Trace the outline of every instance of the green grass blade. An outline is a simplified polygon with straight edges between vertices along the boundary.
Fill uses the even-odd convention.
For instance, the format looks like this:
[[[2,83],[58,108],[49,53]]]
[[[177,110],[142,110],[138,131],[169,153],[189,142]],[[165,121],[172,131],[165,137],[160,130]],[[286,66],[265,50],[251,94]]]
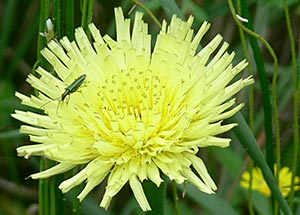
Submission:
[[[75,30],[74,23],[74,18],[75,14],[74,13],[75,9],[74,0],[67,0],[65,3],[65,31],[66,35],[71,41],[74,40],[74,28]]]
[[[93,0],[83,0],[82,5],[82,12],[81,25],[83,29],[87,32],[88,26],[88,24],[90,24],[92,20],[93,10],[95,1]]]
[[[227,123],[238,123],[237,127],[233,128],[233,131],[240,141],[242,145],[252,159],[261,170],[264,177],[274,197],[278,202],[284,214],[288,215],[292,215],[292,212],[278,187],[275,179],[266,161],[262,152],[259,147],[253,134],[251,130],[248,126],[245,120],[241,114],[242,113],[237,113],[237,114],[227,120],[226,119]]]
[[[59,1],[54,1],[53,19],[54,24],[55,28],[55,32],[57,37],[58,38],[60,39],[63,35],[63,26],[62,26],[63,24],[62,19],[63,21],[62,14],[62,1],[61,1],[57,0]]]
[[[293,150],[292,167],[292,171],[293,175],[296,175],[297,166],[299,161],[299,103],[300,99],[299,90],[299,74],[297,74],[296,50],[295,44],[295,40],[294,36],[291,22],[289,12],[288,4],[287,0],[284,0],[284,5],[286,22],[287,26],[291,48],[292,60],[293,85],[293,94],[294,98],[293,103],[293,129],[294,133],[293,142]],[[291,192],[289,200],[290,207],[293,209],[294,205],[295,188],[295,177],[292,178],[291,187]]]
[[[266,153],[268,165],[272,168],[274,164],[274,153],[272,123],[272,108],[270,98],[270,93],[269,84],[267,79],[266,72],[263,60],[263,57],[261,52],[256,38],[252,36],[249,36],[249,39],[252,50],[257,68],[259,78],[263,97],[263,104],[265,121],[264,122],[266,137]],[[253,31],[253,24],[250,18],[249,11],[247,5],[245,1],[242,1],[241,4],[242,13],[248,20],[249,21],[245,24],[247,28]]]

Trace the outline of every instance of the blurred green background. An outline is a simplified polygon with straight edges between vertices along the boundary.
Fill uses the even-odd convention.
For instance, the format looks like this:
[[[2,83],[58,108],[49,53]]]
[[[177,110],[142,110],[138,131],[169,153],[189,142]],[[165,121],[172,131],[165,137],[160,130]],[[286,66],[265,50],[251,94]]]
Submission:
[[[10,114],[16,109],[27,110],[14,95],[15,91],[28,95],[32,94],[33,90],[25,80],[37,61],[37,48],[39,33],[39,23],[40,1],[32,0],[0,0],[0,128],[0,215],[8,215],[37,214],[38,205],[38,180],[26,179],[30,174],[39,171],[39,158],[32,157],[28,160],[16,157],[16,147],[30,143],[28,137],[17,132],[21,123],[11,118]],[[186,189],[186,194],[184,198],[179,193],[179,204],[182,214],[187,215],[191,214],[218,215],[249,214],[247,203],[248,199],[247,190],[242,189],[239,185],[240,175],[249,165],[249,159],[235,136],[231,133],[225,135],[233,139],[231,147],[223,149],[211,147],[207,149],[201,149],[201,157],[206,161],[207,167],[217,184],[218,190],[216,195],[210,195],[204,194],[189,185],[185,188],[178,186],[179,190]],[[252,16],[255,31],[265,38],[272,46],[278,58],[279,66],[279,74],[277,88],[278,104],[281,138],[281,151],[282,165],[291,166],[291,155],[293,151],[293,108],[293,90],[291,49],[285,19],[283,1],[279,0],[249,0],[247,4]],[[229,50],[236,52],[236,62],[245,58],[243,51],[238,27],[234,22],[227,1],[217,0],[182,0],[176,2],[184,17],[188,18],[190,14],[195,17],[194,28],[198,29],[204,20],[211,22],[211,28],[202,41],[203,46],[217,34],[220,34],[231,44]],[[98,207],[103,191],[103,185],[96,188],[82,204],[81,214],[142,214],[127,185],[114,199],[108,212]],[[128,14],[134,3],[128,0],[118,1],[95,0],[92,20],[100,30],[103,35],[108,34],[115,38],[114,12],[113,7],[122,6],[125,16],[130,17],[135,13]],[[254,77],[256,81],[254,88],[254,119],[253,130],[259,144],[263,149],[265,142],[265,133],[263,127],[264,115],[262,109],[262,97],[255,66],[250,49],[250,63],[253,67]],[[288,3],[294,36],[295,36],[297,49],[299,45],[300,7],[300,0],[290,0]],[[164,19],[170,21],[170,14],[166,5],[158,0],[142,1],[148,9],[155,15],[160,22]],[[253,193],[254,197],[253,203],[256,214],[266,215],[271,214],[271,201],[261,194]],[[271,84],[273,73],[273,61],[265,47],[261,43],[260,46],[267,72],[267,77]],[[247,104],[242,111],[245,118],[249,118],[249,110],[248,89],[238,95],[238,100]],[[81,1],[75,0],[75,13],[74,22],[76,27],[81,26]],[[166,208],[167,214],[175,214],[173,194],[169,187]],[[149,26],[150,33],[154,35],[158,33],[160,29],[146,12],[144,16]],[[299,191],[295,195],[296,209],[300,215],[299,202]],[[72,192],[65,196],[65,201],[69,202],[72,197]],[[133,10],[145,11],[137,5]],[[245,69],[244,77],[249,73]],[[299,54],[297,56],[299,68]],[[66,214],[73,214],[71,210]],[[52,13],[50,7],[50,18]]]

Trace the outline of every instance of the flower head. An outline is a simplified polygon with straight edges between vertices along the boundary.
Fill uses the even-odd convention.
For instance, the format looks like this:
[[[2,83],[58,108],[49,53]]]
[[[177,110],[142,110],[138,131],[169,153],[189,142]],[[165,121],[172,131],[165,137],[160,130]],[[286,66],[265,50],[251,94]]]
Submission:
[[[103,37],[93,24],[88,25],[94,42],[89,41],[82,28],[75,29],[76,42],[71,42],[65,37],[58,41],[51,41],[42,53],[56,71],[58,78],[41,68],[36,69],[39,77],[29,74],[28,82],[39,91],[38,95],[29,97],[16,92],[23,104],[43,110],[45,114],[39,114],[31,112],[16,111],[13,117],[28,124],[21,126],[21,132],[29,134],[31,139],[36,144],[17,148],[18,155],[27,158],[33,155],[46,157],[59,163],[50,169],[31,175],[34,179],[47,177],[65,172],[79,165],[86,165],[83,169],[71,178],[61,183],[59,187],[64,193],[86,181],[86,186],[78,197],[81,201],[96,186],[108,177],[106,190],[100,205],[107,209],[111,200],[128,181],[139,204],[144,211],[151,210],[141,185],[144,180],[150,180],[158,186],[163,181],[159,175],[163,174],[177,183],[190,182],[204,192],[213,194],[216,187],[203,162],[197,155],[199,148],[210,146],[227,147],[231,139],[215,136],[231,129],[235,124],[222,125],[222,121],[231,116],[241,109],[242,104],[230,109],[235,103],[235,99],[230,97],[254,81],[249,77],[230,83],[235,76],[248,64],[243,61],[233,67],[234,53],[226,53],[228,45],[225,41],[217,50],[223,39],[219,34],[198,53],[196,51],[201,39],[209,28],[209,24],[205,21],[193,38],[194,32],[191,28],[193,16],[185,22],[173,15],[170,26],[164,21],[152,52],[151,39],[146,25],[142,19],[142,13],[136,12],[132,34],[130,30],[130,19],[124,19],[121,8],[115,8],[117,35],[116,41],[107,35]]]
[[[271,195],[271,191],[264,179],[264,178],[261,171],[258,167],[256,167],[252,169],[252,190],[256,190],[268,197]],[[279,174],[279,187],[284,197],[287,197],[291,191],[292,175],[292,173],[288,167],[284,167],[280,169]],[[242,178],[240,184],[241,186],[245,188],[249,188],[250,184],[250,173],[247,171],[242,174]],[[299,177],[295,176],[295,183],[294,190],[299,190],[300,188],[299,183],[300,185],[300,181]],[[276,175],[277,171],[277,167],[278,166],[274,165],[274,172]]]

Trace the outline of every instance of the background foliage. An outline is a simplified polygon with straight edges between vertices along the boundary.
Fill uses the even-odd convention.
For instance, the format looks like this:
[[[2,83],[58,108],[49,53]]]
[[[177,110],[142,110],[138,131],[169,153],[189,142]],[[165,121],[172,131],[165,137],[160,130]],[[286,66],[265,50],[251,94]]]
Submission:
[[[21,145],[29,144],[29,138],[17,132],[20,124],[9,116],[16,109],[26,109],[14,95],[15,90],[28,95],[34,91],[25,80],[27,76],[37,65],[45,63],[37,50],[45,46],[47,40],[38,33],[46,31],[45,19],[52,16],[54,25],[57,26],[55,37],[59,38],[64,35],[68,35],[71,40],[74,28],[89,23],[89,16],[103,34],[115,35],[113,8],[121,5],[127,17],[135,13],[127,14],[134,4],[131,0],[89,1],[50,1],[49,15],[41,22],[41,14],[48,14],[41,9],[48,1],[26,0],[1,0],[0,7],[0,110],[0,214],[10,215],[37,214],[38,206],[38,181],[26,178],[32,173],[39,171],[39,158],[26,159],[17,157],[15,148]],[[276,92],[275,96],[277,103],[272,100],[273,108],[275,104],[278,109],[277,113],[280,127],[276,128],[276,117],[272,109],[267,110],[274,117],[268,122],[273,132],[271,134],[266,133],[266,124],[264,120],[267,112],[263,107],[265,102],[255,59],[255,53],[248,45],[249,62],[256,82],[252,89],[243,92],[238,95],[238,99],[247,104],[242,111],[243,116],[249,123],[259,145],[267,157],[273,154],[274,159],[280,155],[281,165],[292,167],[293,163],[293,156],[299,150],[294,143],[299,131],[295,130],[295,118],[299,118],[299,114],[295,100],[299,94],[299,87],[295,89],[295,79],[299,79],[299,50],[300,2],[296,0],[287,1],[291,22],[291,31],[295,38],[296,45],[294,62],[292,57],[293,52],[288,31],[283,0],[249,0],[244,2],[250,12],[253,22],[255,32],[267,40],[273,48],[278,60],[278,75],[277,80],[274,84],[274,60],[263,43],[259,43],[267,84],[271,94]],[[211,147],[207,149],[201,149],[201,155],[206,161],[209,170],[218,186],[218,191],[216,195],[209,195],[202,193],[190,185],[183,187],[177,187],[179,195],[178,207],[182,214],[217,214],[249,214],[248,202],[249,198],[248,191],[239,187],[240,174],[252,165],[246,151],[240,144],[240,140],[232,133],[228,133],[232,140],[231,147],[223,149]],[[213,25],[201,44],[205,44],[219,32],[231,44],[230,51],[236,51],[236,61],[244,60],[245,54],[239,29],[233,18],[227,1],[185,0],[176,1],[178,8],[171,4],[172,1],[149,0],[142,3],[153,13],[160,22],[164,19],[170,21],[170,15],[174,12],[186,19],[190,14],[195,17],[194,28],[197,29],[205,19]],[[129,189],[125,187],[114,199],[108,212],[98,207],[103,191],[103,187],[99,185],[81,206],[75,206],[79,210],[74,210],[74,197],[79,190],[75,190],[62,197],[65,208],[59,214],[142,214]],[[274,214],[272,200],[258,193],[252,192],[254,213],[263,215]],[[172,188],[168,186],[165,214],[175,214],[174,198]],[[150,34],[157,34],[159,29],[151,17],[138,5],[134,10],[144,11],[144,16],[149,25]],[[295,214],[300,214],[299,195],[299,190],[291,201]],[[66,4],[74,4],[74,11],[65,11]],[[271,150],[266,147],[267,138],[273,139]],[[280,133],[279,145],[281,150],[275,150],[275,143]],[[248,75],[251,70],[245,70],[244,76]],[[92,2],[92,8],[84,8]],[[184,199],[181,194],[182,190],[186,193]],[[292,74],[296,67],[298,75]],[[299,167],[294,172],[299,176]],[[62,175],[55,183],[63,180]],[[74,17],[71,21],[65,17]],[[59,196],[60,191],[55,187]]]

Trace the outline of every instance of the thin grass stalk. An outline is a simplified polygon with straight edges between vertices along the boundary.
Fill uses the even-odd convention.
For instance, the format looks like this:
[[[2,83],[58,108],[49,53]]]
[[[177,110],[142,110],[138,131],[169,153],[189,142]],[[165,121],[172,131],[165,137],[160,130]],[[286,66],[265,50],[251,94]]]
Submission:
[[[46,21],[49,17],[50,5],[50,0],[41,0],[40,5],[40,9],[39,28],[39,32],[44,32],[46,28]],[[44,36],[40,35],[38,37],[37,53],[37,57],[38,65],[45,66],[47,65],[46,61],[42,56],[40,52],[45,46],[46,44],[46,40]]]
[[[48,195],[49,189],[49,180],[47,179],[40,179],[39,182],[39,215],[49,215],[49,207],[50,205],[48,204],[49,200]],[[40,170],[42,170],[46,169],[46,159],[44,158],[40,158]]]
[[[248,115],[249,119],[249,126],[253,133],[254,129],[254,85],[250,85],[249,88],[249,111]],[[244,54],[246,59],[249,63],[247,67],[248,71],[249,71],[249,75],[253,75],[253,68],[251,63],[250,62],[251,57],[250,59],[249,51],[247,43],[244,32],[239,26],[239,32],[243,49]],[[253,206],[252,197],[253,192],[252,188],[253,176],[252,172],[253,166],[253,162],[251,159],[251,163],[249,166],[249,171],[250,175],[248,193],[248,206],[249,214],[251,215],[255,215]],[[240,15],[241,11],[241,8],[240,1],[238,0],[237,3],[238,12]]]
[[[56,198],[59,200],[56,203],[56,207],[57,209],[56,214],[59,215],[67,215],[70,213],[67,213],[67,203],[66,194],[63,194],[59,188],[58,190],[59,185],[65,178],[63,174],[59,174],[61,175],[56,175],[56,176],[52,178],[56,179],[54,181],[54,185],[53,189],[55,192]]]
[[[75,23],[74,24],[75,12],[75,4],[73,0],[66,0],[64,3],[64,18],[65,28],[64,35],[68,37],[71,41],[74,39]],[[77,215],[81,213],[80,209],[81,205],[77,197],[78,192],[75,192],[74,192],[72,196],[72,213],[73,215]],[[74,169],[73,170],[73,174],[74,174],[79,170],[76,168]],[[76,191],[79,189],[80,188],[76,188]]]
[[[278,63],[277,58],[274,51],[269,44],[264,38],[252,31],[252,24],[250,20],[248,24],[249,29],[242,25],[240,21],[237,19],[233,4],[231,0],[228,0],[229,6],[234,19],[239,26],[248,33],[256,38],[261,40],[264,44],[273,58],[274,62],[274,74],[272,84],[272,100],[274,104],[274,117],[276,129],[276,159],[280,166],[280,139],[279,124],[277,106],[277,83],[278,67]],[[254,54],[259,73],[262,88],[263,92],[268,89],[267,85],[268,83],[267,81],[261,54],[258,47],[257,40],[250,36],[250,41]],[[267,148],[267,158],[269,166],[273,169],[273,165],[269,165],[273,163],[269,161],[273,156],[269,156],[269,150],[273,155],[273,149],[272,144],[268,146],[268,144],[273,143],[269,141],[274,138],[271,135],[268,142],[268,137],[267,132],[270,128],[268,130],[266,126]],[[246,15],[247,19],[249,16],[249,12],[243,0],[242,5],[242,9]],[[277,214],[277,206],[275,203],[274,208],[275,214]],[[270,112],[265,116],[265,127],[267,120],[267,116],[269,116]],[[275,195],[275,189],[274,192],[271,188],[272,192],[272,196]],[[271,119],[267,124],[272,123]],[[277,173],[280,169],[279,165]],[[266,107],[265,109],[265,114],[266,114]],[[264,101],[266,99],[264,96]],[[269,104],[265,102],[264,104]],[[279,175],[277,175],[278,180]],[[275,196],[276,200],[278,198]],[[271,108],[271,106],[268,107]],[[272,130],[272,124],[271,127]]]
[[[47,179],[40,179],[39,182],[39,215],[49,215],[49,192],[49,180]],[[39,28],[39,32],[44,32],[46,28],[46,21],[49,16],[50,6],[50,1],[48,0],[41,0],[40,3],[40,7]],[[40,66],[38,65],[43,66],[43,67],[47,65],[46,61],[42,56],[40,52],[45,46],[46,44],[46,39],[41,35],[38,36],[37,55],[37,61],[33,68],[33,74],[35,74],[35,67]],[[47,161],[43,158],[40,158],[40,171],[45,170]],[[37,92],[34,93],[37,94]]]
[[[49,179],[45,179],[49,181],[48,187],[49,191],[48,196],[49,194],[49,202],[46,203],[51,206],[47,210],[49,211],[49,215],[64,214],[66,213],[66,211],[64,199],[64,195],[57,191],[57,182],[60,177],[58,174],[58,176],[54,176]],[[64,32],[62,10],[63,1],[59,0],[55,0],[51,3],[53,3],[53,17],[52,21],[54,22],[54,28],[52,33],[54,34],[54,39],[59,39],[63,36]],[[48,167],[54,166],[56,162],[50,161],[48,161]],[[50,10],[50,6],[49,6],[46,11],[44,12],[49,14]],[[53,70],[52,66],[49,71],[53,71]]]
[[[82,13],[81,18],[81,26],[84,27],[83,24],[84,22],[85,24],[86,17],[85,19],[86,15],[86,12],[85,14],[86,9],[85,8],[87,7],[86,3],[87,5],[87,1],[83,0],[80,1],[80,5],[81,15]]]
[[[295,45],[295,39],[293,33],[290,17],[288,5],[287,0],[284,0],[284,6],[286,23],[290,42],[291,47],[292,61],[293,84],[294,91],[293,96],[294,96],[293,105],[293,127],[294,129],[293,148],[292,171],[292,176],[293,174],[291,185],[291,191],[289,199],[289,204],[292,209],[293,209],[294,205],[294,200],[295,192],[294,188],[295,184],[295,179],[297,167],[299,152],[299,114],[298,116],[299,110],[299,101],[300,97],[299,92],[299,74],[297,74],[296,50]]]
[[[61,38],[63,34],[62,19],[62,2],[64,1],[58,0],[54,0],[53,3],[54,7],[53,8],[53,15],[54,13],[53,19],[54,24],[55,22],[55,31],[57,38]]]
[[[272,58],[273,56],[274,68],[272,83],[272,93],[273,113],[273,117],[275,126],[275,130],[276,156],[276,160],[277,170],[274,174],[278,184],[279,184],[279,174],[281,167],[281,143],[280,126],[278,112],[277,95],[277,91],[278,71],[278,60],[276,55],[273,49],[270,46],[271,52],[270,51]],[[274,215],[280,214],[279,213],[279,211],[277,202],[275,200],[274,207]],[[273,169],[273,166],[269,167]]]
[[[253,31],[253,25],[250,19],[249,12],[245,1],[242,1],[241,7],[245,17],[248,19],[248,23],[245,23],[246,26],[243,25],[240,20],[236,17],[236,13],[233,4],[232,0],[228,0],[229,7],[232,14],[233,18],[238,26],[243,30],[250,35],[249,40],[253,51],[256,64],[262,92],[263,98],[263,107],[265,120],[264,121],[266,137],[266,146],[268,166],[272,167],[274,163],[273,142],[272,119],[272,109],[270,100],[269,85],[267,78],[262,55],[261,53],[256,38],[262,41],[270,53],[271,53],[270,45],[265,39],[258,34]]]
[[[88,26],[88,24],[90,24],[92,20],[93,11],[94,3],[96,1],[92,0],[82,0],[81,7],[82,14],[81,23],[82,28],[87,32]]]
[[[266,138],[266,156],[267,162],[270,168],[272,173],[274,174],[274,160],[273,143],[272,108],[270,100],[269,85],[266,75],[265,66],[264,67],[263,57],[259,47],[257,39],[263,42],[265,46],[274,60],[274,65],[275,69],[274,70],[278,69],[277,62],[277,58],[272,48],[268,42],[260,35],[253,31],[253,24],[251,20],[248,8],[245,1],[242,1],[241,7],[244,16],[246,17],[247,21],[244,26],[241,22],[237,17],[232,1],[228,0],[229,7],[235,21],[238,26],[250,35],[249,39],[250,43],[252,49],[258,72],[263,98],[264,121]],[[276,209],[276,205],[274,201],[275,199],[272,191],[271,195],[272,207]],[[277,122],[275,127],[279,126],[279,122]],[[276,107],[276,114],[277,112],[277,105]],[[278,131],[276,134],[278,138]],[[272,101],[273,99],[273,93],[272,95]]]
[[[74,40],[74,32],[75,28],[74,19],[75,15],[74,11],[75,9],[74,0],[66,0],[65,3],[65,34],[71,41]]]
[[[80,215],[81,213],[81,203],[77,197],[80,193],[83,188],[84,188],[84,184],[83,184],[79,185],[80,186],[74,188],[71,196],[72,202],[72,214],[75,215]],[[76,168],[72,169],[72,176],[76,175],[80,170],[80,168],[78,167],[74,167]]]
[[[162,27],[161,24],[151,11],[141,2],[138,0],[132,0],[134,3],[144,9],[147,13],[153,20],[160,29]]]
[[[55,176],[53,177],[49,180],[49,193],[50,199],[49,204],[50,202],[49,206],[50,204],[49,213],[51,215],[57,215],[57,211],[61,209],[58,209],[57,206],[57,202],[60,200],[57,198],[56,191]]]
[[[72,214],[75,215],[80,215],[81,213],[80,209],[81,205],[81,202],[80,204],[78,197],[77,199],[77,195],[81,192],[79,192],[79,188],[81,188],[81,186],[77,188],[76,187],[74,193],[73,191],[72,200]]]
[[[179,207],[179,199],[177,189],[176,183],[172,181],[171,184],[173,197],[174,205],[176,213],[176,215],[180,215],[182,214]]]
[[[87,23],[86,23],[87,25],[91,23],[92,22],[93,12],[95,1],[96,0],[91,0],[87,1],[89,2],[88,6],[87,10],[88,8],[87,15]]]

